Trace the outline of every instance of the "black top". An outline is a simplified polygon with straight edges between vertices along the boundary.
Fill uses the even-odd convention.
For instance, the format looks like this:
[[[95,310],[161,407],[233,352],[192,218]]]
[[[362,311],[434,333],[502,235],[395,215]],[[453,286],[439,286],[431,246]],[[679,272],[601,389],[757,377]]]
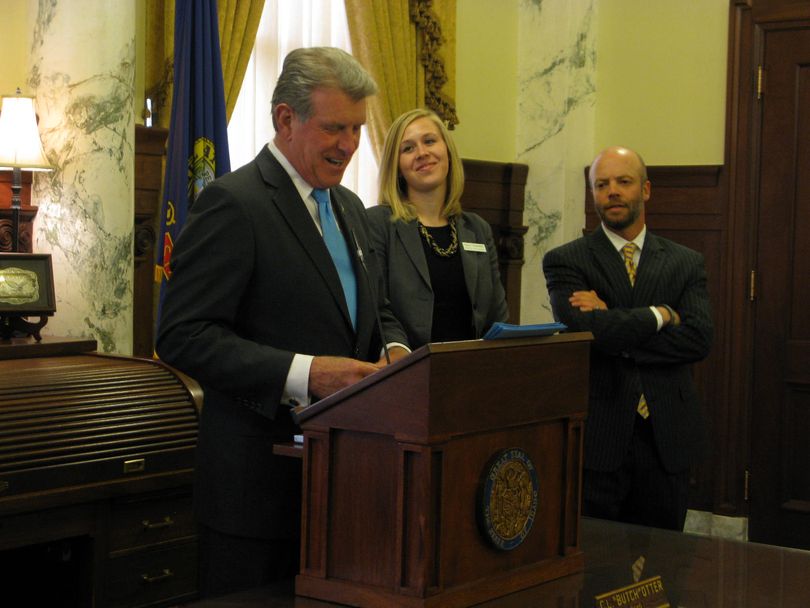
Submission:
[[[473,339],[475,335],[472,319],[472,307],[465,281],[461,256],[458,249],[448,257],[439,256],[423,236],[421,240],[424,249],[434,296],[431,342],[451,341]],[[433,239],[440,248],[445,249],[451,244],[451,230],[449,225],[441,227],[425,227]]]

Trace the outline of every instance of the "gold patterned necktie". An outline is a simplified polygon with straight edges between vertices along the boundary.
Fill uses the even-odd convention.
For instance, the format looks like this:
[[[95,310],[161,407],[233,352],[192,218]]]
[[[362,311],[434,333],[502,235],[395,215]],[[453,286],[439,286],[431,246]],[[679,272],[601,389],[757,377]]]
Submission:
[[[623,246],[621,251],[623,256],[627,273],[631,283],[631,285],[634,285],[636,277],[636,267],[634,261],[634,255],[637,248],[636,244],[632,242],[629,242]]]
[[[634,255],[637,248],[636,244],[632,242],[629,242],[623,246],[621,250],[623,256],[626,269],[631,285],[634,285],[636,277],[636,266],[634,260]],[[637,407],[637,412],[646,420],[649,416],[649,410],[645,396],[641,393]]]

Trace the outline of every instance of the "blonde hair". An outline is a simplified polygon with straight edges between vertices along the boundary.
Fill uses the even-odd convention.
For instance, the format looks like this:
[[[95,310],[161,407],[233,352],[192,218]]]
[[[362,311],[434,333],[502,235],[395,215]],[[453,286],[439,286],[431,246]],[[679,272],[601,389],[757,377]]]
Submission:
[[[446,195],[442,213],[444,217],[451,218],[461,215],[462,210],[460,201],[464,185],[464,175],[463,166],[455,145],[445,125],[433,111],[421,108],[408,111],[399,116],[393,123],[386,134],[380,166],[379,181],[379,204],[392,207],[392,220],[412,221],[417,217],[414,205],[407,198],[407,185],[399,170],[399,150],[406,128],[415,120],[428,117],[437,126],[446,146],[448,155],[448,170]]]

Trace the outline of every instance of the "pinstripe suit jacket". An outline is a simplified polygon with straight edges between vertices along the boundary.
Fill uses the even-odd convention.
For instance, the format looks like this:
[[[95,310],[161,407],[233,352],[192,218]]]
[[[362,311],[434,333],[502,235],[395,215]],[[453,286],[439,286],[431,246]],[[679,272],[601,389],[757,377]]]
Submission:
[[[543,258],[543,267],[555,319],[567,325],[570,331],[591,331],[594,337],[591,353],[589,410],[585,433],[585,467],[609,472],[619,467],[631,441],[639,396],[642,390],[649,405],[656,444],[665,468],[670,473],[683,471],[699,458],[705,443],[705,426],[693,383],[690,364],[707,357],[713,333],[703,256],[697,252],[648,232],[638,265],[635,286],[631,286],[622,258],[600,227],[589,235],[549,251]],[[572,292],[594,289],[609,309],[583,312],[571,306],[568,300]],[[658,331],[655,317],[649,306],[668,304],[680,314],[681,325],[669,325]]]

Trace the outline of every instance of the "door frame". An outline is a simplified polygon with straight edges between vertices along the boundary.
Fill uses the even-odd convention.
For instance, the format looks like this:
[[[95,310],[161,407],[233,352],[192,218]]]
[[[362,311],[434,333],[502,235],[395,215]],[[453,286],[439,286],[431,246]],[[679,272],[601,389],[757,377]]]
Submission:
[[[727,395],[729,404],[737,404],[738,417],[736,446],[726,463],[725,486],[718,478],[716,512],[724,513],[724,504],[732,511],[749,515],[749,473],[752,464],[751,443],[756,438],[752,428],[754,305],[756,298],[756,284],[752,274],[758,266],[756,256],[759,179],[759,136],[761,125],[761,106],[758,96],[758,66],[764,52],[763,26],[776,23],[786,24],[810,19],[810,1],[782,0],[730,0],[725,157],[725,167],[728,177],[728,280],[727,287],[729,327],[735,328],[724,347],[728,360]]]

